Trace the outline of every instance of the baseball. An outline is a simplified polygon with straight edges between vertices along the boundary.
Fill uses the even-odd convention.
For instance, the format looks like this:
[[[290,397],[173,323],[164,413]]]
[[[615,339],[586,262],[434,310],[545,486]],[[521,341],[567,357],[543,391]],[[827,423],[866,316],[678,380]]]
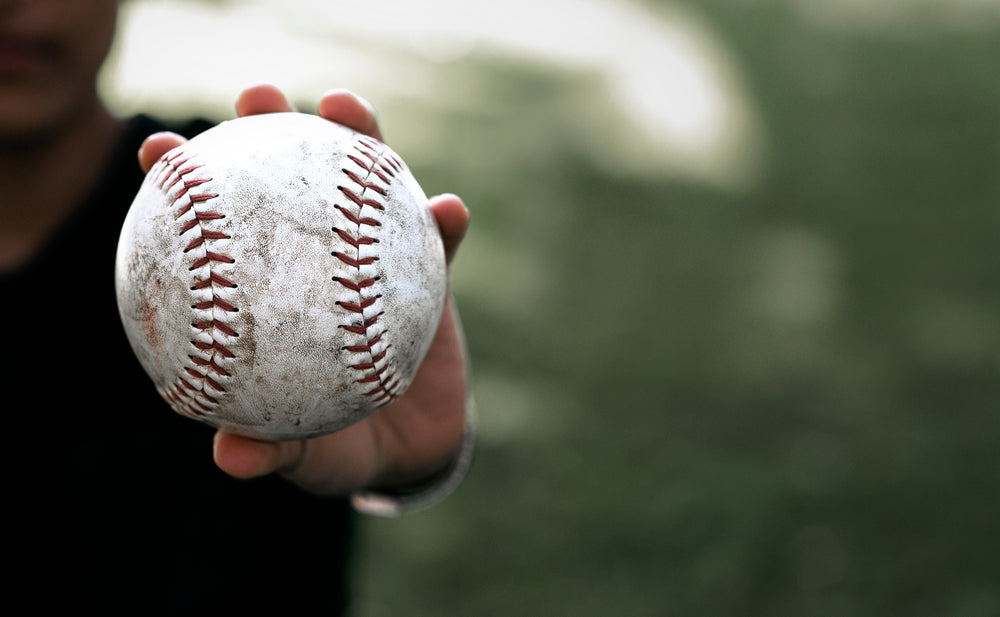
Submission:
[[[436,332],[445,300],[447,284],[443,244],[425,195],[400,157],[379,141],[311,114],[276,113],[244,117],[222,123],[164,155],[149,171],[123,223],[115,266],[115,285],[121,319],[133,351],[164,399],[180,414],[239,435],[268,440],[302,439],[334,432],[362,420],[401,395],[409,385]]]

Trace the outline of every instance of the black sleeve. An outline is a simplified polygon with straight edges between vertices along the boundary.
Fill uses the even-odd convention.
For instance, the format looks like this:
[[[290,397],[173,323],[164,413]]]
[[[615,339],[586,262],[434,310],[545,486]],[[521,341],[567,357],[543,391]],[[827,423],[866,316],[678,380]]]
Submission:
[[[12,518],[4,559],[13,566],[8,587],[37,606],[105,614],[227,614],[241,608],[281,608],[281,614],[337,614],[346,604],[346,571],[352,515],[346,500],[313,498],[276,477],[243,482],[225,476],[212,462],[212,429],[175,414],[161,399],[131,352],[117,313],[113,283],[113,264],[121,222],[142,179],[135,155],[143,137],[166,127],[142,116],[131,121],[125,140],[98,186],[32,262],[18,272],[0,277],[0,302],[7,345],[0,368],[8,462],[4,502]],[[197,121],[174,131],[193,136],[211,125]]]

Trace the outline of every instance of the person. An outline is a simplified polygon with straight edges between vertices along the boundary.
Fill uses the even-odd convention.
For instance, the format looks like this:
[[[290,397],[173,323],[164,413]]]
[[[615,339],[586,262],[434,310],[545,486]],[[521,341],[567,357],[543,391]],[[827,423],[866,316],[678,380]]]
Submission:
[[[334,434],[305,441],[265,442],[219,432],[173,413],[158,395],[129,348],[114,305],[113,266],[119,229],[144,173],[159,156],[209,125],[198,121],[169,127],[146,116],[115,118],[98,97],[96,79],[114,35],[118,0],[0,0],[0,288],[6,344],[3,356],[4,435],[9,459],[4,494],[9,520],[4,555],[14,574],[7,576],[8,603],[83,614],[205,614],[246,610],[331,615],[347,607],[352,533],[356,512],[393,513],[435,502],[453,489],[467,468],[472,432],[467,403],[467,357],[454,304],[449,300],[432,346],[405,396],[362,422]],[[319,98],[317,114],[382,139],[374,110],[365,100],[345,90],[330,90]],[[468,210],[458,196],[442,195],[429,200],[451,262],[468,227]],[[236,100],[237,115],[290,111],[292,107],[282,91],[267,84],[248,87]]]

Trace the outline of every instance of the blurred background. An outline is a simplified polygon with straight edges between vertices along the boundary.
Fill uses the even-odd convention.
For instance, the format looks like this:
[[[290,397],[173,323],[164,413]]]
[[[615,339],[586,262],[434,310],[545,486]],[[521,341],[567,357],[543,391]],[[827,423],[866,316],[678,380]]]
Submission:
[[[120,39],[101,81],[104,94],[118,113],[225,119],[242,87],[267,80],[287,90],[304,112],[330,87],[350,87],[376,105],[386,139],[409,163],[429,194],[455,191],[471,206],[472,228],[453,268],[453,282],[472,352],[480,434],[473,470],[452,498],[432,509],[400,519],[362,520],[353,581],[356,617],[421,616],[1000,616],[1000,134],[1000,2],[993,0],[507,0],[383,0],[373,3],[308,0],[204,1],[127,0],[122,9]]]

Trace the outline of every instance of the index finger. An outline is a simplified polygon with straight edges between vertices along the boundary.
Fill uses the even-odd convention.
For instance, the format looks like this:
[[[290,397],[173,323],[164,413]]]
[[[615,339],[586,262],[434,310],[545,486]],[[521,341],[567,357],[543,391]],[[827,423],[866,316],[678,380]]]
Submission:
[[[293,111],[293,107],[280,89],[270,84],[260,84],[243,89],[236,102],[236,111],[239,116],[243,116],[269,113]],[[165,153],[186,141],[184,137],[172,132],[160,132],[146,138],[140,148],[138,154],[139,163],[143,173],[148,173],[153,164]]]
[[[138,160],[143,173],[148,173],[151,168],[160,157],[175,147],[180,145],[186,141],[183,137],[175,133],[169,132],[159,132],[148,136],[143,142],[138,152]]]

